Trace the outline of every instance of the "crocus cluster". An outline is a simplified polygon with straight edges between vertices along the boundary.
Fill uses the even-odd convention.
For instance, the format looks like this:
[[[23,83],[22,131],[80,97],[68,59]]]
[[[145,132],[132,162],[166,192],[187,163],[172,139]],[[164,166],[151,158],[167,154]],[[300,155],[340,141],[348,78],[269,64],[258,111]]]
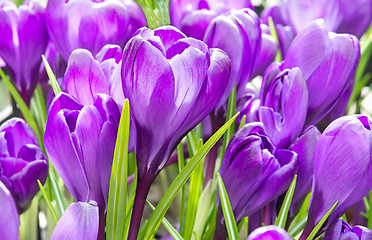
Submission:
[[[52,240],[70,239],[104,240],[110,236],[120,239],[141,239],[155,231],[161,220],[173,238],[214,240],[239,237],[247,240],[292,239],[306,240],[321,237],[327,240],[372,239],[372,230],[363,225],[372,226],[372,161],[372,124],[368,117],[360,114],[347,115],[359,112],[363,86],[370,82],[371,73],[367,72],[371,43],[372,0],[284,0],[276,5],[256,8],[250,0],[181,0],[157,1],[109,0],[49,0],[43,4],[36,0],[26,0],[18,7],[8,0],[0,1],[0,73],[3,78],[9,77],[13,85],[5,81],[22,113],[0,124],[0,239],[17,240],[24,235],[22,215],[31,205],[45,214],[45,202],[55,222],[49,233]],[[145,204],[160,172],[178,159],[178,171],[168,175],[177,177],[158,205],[164,211],[191,175],[190,185],[182,190],[179,221],[168,223],[158,210],[145,224]],[[119,117],[129,109],[130,116],[128,122]],[[123,156],[117,161],[124,165],[114,166],[114,156]],[[350,98],[357,99],[356,110],[351,107]],[[117,199],[127,198],[125,208]],[[124,211],[111,213],[122,207]],[[39,189],[44,190],[34,199]],[[133,174],[126,179],[121,176]],[[124,143],[128,137],[128,148]]]

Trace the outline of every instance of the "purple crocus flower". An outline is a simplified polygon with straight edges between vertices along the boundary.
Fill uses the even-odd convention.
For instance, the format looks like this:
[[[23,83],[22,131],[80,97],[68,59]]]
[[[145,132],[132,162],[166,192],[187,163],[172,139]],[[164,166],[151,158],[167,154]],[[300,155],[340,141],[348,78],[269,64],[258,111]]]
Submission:
[[[60,93],[52,102],[49,112],[44,139],[45,147],[51,162],[74,198],[78,202],[71,205],[59,222],[55,231],[53,239],[58,239],[63,236],[67,235],[72,237],[77,236],[83,232],[90,236],[98,234],[100,240],[104,234],[104,211],[107,205],[110,178],[115,145],[118,128],[120,113],[117,105],[112,98],[106,95],[102,94],[97,95],[92,105],[83,106],[72,97],[65,93]],[[69,228],[77,219],[82,219],[78,221],[78,226]],[[98,231],[98,226],[100,226],[100,231]],[[76,218],[73,222],[70,220]],[[96,222],[103,222],[99,224]]]
[[[248,237],[247,240],[292,240],[292,239],[288,233],[283,229],[277,226],[273,225],[268,225],[270,226],[266,226],[255,229]]]
[[[174,27],[167,26],[152,30],[145,28],[140,29],[128,43],[123,52],[122,79],[124,95],[129,99],[131,111],[137,130],[137,141],[135,149],[137,157],[138,175],[138,184],[129,238],[134,240],[137,236],[138,227],[147,193],[152,182],[168,160],[168,158],[182,138],[214,109],[225,91],[230,71],[230,60],[224,52],[218,49],[208,49],[207,45],[200,41],[186,36]]]
[[[244,126],[233,136],[228,145],[223,159],[220,172],[226,187],[227,192],[235,218],[238,222],[243,218],[256,212],[264,206],[278,197],[287,190],[297,170],[297,154],[291,151],[282,149],[276,149],[266,135],[262,123],[252,123]],[[215,239],[225,239],[227,233],[221,213],[221,207],[219,207],[219,217],[217,217],[217,225],[215,235]]]
[[[325,227],[331,226],[346,210],[359,201],[369,192],[372,187],[372,172],[371,149],[371,123],[366,116],[354,115],[356,116],[345,116],[338,119],[333,122],[328,126],[320,137],[316,148],[314,160],[314,178],[312,190],[312,195],[307,223],[303,233],[300,239],[305,239],[310,233],[315,226],[331,207],[338,201],[337,205],[327,220]]]
[[[32,129],[28,126],[24,120],[17,118],[12,118],[3,123],[0,127],[0,179],[6,186],[12,194],[19,213],[24,212],[29,207],[34,196],[40,190],[37,181],[38,179],[43,185],[46,180],[48,172],[48,162],[43,152],[38,145],[38,141]]]
[[[171,0],[169,7],[170,13],[170,17],[172,25],[178,28],[188,36],[201,40],[203,40],[205,32],[210,22],[216,17],[227,12],[232,9],[238,9],[249,8],[253,9],[252,5],[250,0],[240,0],[236,1],[226,0]]]
[[[41,61],[41,56],[45,51],[48,41],[48,34],[44,20],[44,9],[39,2],[30,0],[31,1],[25,1],[18,9],[14,3],[9,1],[0,1],[0,30],[1,34],[0,43],[0,57],[3,59],[10,71],[15,85],[20,94],[26,103],[29,104],[38,80],[38,73]]]
[[[268,69],[266,75],[281,71],[298,67],[300,68],[306,81],[308,90],[308,107],[305,125],[313,125],[320,121],[332,108],[338,101],[338,100],[353,82],[356,67],[359,61],[360,53],[359,41],[354,36],[346,34],[337,34],[329,32],[325,29],[322,19],[312,22],[299,33],[293,41],[281,65],[276,64],[279,70],[272,66]]]
[[[0,208],[1,213],[0,220],[0,239],[15,240],[19,240],[19,235],[18,231],[19,225],[19,219],[17,209],[12,196],[11,194],[4,184],[0,181],[0,203],[1,201]]]
[[[372,239],[372,230],[362,226],[354,226],[352,229],[346,221],[340,219],[327,231],[325,235],[324,240],[367,240]]]
[[[94,200],[100,206],[106,206],[108,197],[109,182],[117,131],[120,117],[119,109],[116,104],[109,96],[102,94],[97,95],[92,105],[83,106],[68,94],[60,93],[54,100],[51,105],[48,117],[44,139],[45,147],[51,162],[59,174],[76,201],[88,202],[90,200]]]
[[[73,50],[80,48],[84,48],[88,50],[94,55],[99,52],[104,45],[109,44],[116,44],[123,47],[135,31],[146,24],[146,21],[143,13],[139,6],[132,0],[104,0],[100,1],[90,0],[49,0],[46,11],[46,21],[50,36],[56,47],[66,61]]]
[[[247,9],[235,10],[227,15],[221,15],[217,17],[209,24],[204,37],[204,42],[210,47],[219,48],[226,52],[231,60],[231,72],[228,86],[220,103],[220,104],[224,104],[235,84],[237,84],[238,90],[237,96],[239,97],[244,86],[251,78],[252,71],[255,64],[255,60],[260,50],[261,38],[261,34],[260,19],[254,11],[246,8]],[[231,37],[226,38],[227,35]]]
[[[305,79],[300,69],[299,68],[287,69],[281,71],[273,65],[274,70],[269,69],[265,75],[262,84],[260,97],[262,105],[259,110],[259,119],[265,126],[266,132],[276,147],[281,148],[288,148],[299,135],[302,131],[305,121],[307,112],[308,100],[308,91]]]

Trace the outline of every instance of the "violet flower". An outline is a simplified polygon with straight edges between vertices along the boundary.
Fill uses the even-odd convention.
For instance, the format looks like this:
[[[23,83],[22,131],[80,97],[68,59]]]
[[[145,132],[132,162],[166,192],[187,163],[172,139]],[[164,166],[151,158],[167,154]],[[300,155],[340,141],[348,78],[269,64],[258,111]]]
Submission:
[[[182,138],[214,109],[225,91],[230,71],[230,60],[224,52],[218,49],[208,49],[207,45],[200,41],[192,38],[188,38],[176,28],[170,26],[166,26],[153,30],[141,28],[126,46],[123,52],[122,78],[124,95],[129,99],[131,111],[137,130],[137,140],[135,150],[137,158],[138,174],[138,187],[132,217],[132,221],[129,233],[129,239],[136,239],[143,208],[149,188],[157,175],[166,163],[168,158]]]
[[[312,22],[299,33],[293,41],[281,65],[273,66],[268,69],[266,75],[271,74],[296,67],[300,68],[306,81],[308,90],[308,106],[305,126],[313,125],[320,121],[332,108],[336,104],[338,100],[353,82],[356,67],[359,61],[360,53],[360,48],[358,40],[353,35],[331,33],[326,30],[322,20],[318,20]],[[275,72],[270,74],[270,70]]]
[[[10,1],[0,1],[0,30],[1,34],[0,41],[0,56],[4,61],[9,69],[15,86],[25,102],[29,104],[38,80],[38,73],[41,61],[41,56],[44,52],[48,42],[48,34],[44,20],[44,9],[38,1],[28,0],[23,3],[18,9],[14,3]]]
[[[320,137],[316,148],[314,160],[314,178],[312,190],[312,195],[307,223],[303,233],[300,239],[305,239],[321,219],[331,208],[338,200],[338,203],[324,225],[327,228],[354,204],[358,202],[369,192],[372,187],[372,176],[371,143],[372,138],[371,129],[371,123],[366,116],[354,115],[356,116],[345,116],[338,119],[333,122],[328,126]]]
[[[137,29],[145,25],[146,21],[143,13],[139,6],[133,0],[104,0],[100,1],[88,0],[49,0],[46,11],[46,21],[50,36],[56,47],[66,61],[73,50],[80,48],[84,48],[90,51],[94,55],[100,51],[103,46],[107,44],[116,44],[123,47]]]
[[[81,203],[75,203],[71,205],[59,222],[55,231],[53,239],[65,238],[62,236],[78,236],[79,232],[84,232],[88,234],[98,234],[98,239],[104,239],[104,211],[107,205],[108,200],[109,184],[118,126],[120,117],[120,113],[116,103],[108,96],[100,93],[95,99],[92,105],[83,106],[68,94],[60,93],[54,100],[51,105],[47,121],[44,141],[46,150],[51,162],[76,201]],[[71,227],[71,224],[80,218],[77,226]],[[101,224],[96,224],[98,220]]]
[[[297,154],[291,151],[282,149],[276,149],[266,135],[262,123],[252,123],[244,126],[236,132],[230,141],[225,152],[220,172],[228,194],[233,212],[237,222],[243,218],[256,212],[264,206],[278,197],[287,190],[297,170]],[[216,230],[214,239],[226,239],[227,234],[221,212],[221,206],[219,206],[219,214],[217,217]]]
[[[362,226],[354,226],[353,228],[349,226],[349,224],[345,221],[340,219],[327,231],[325,235],[324,240],[367,240],[372,239],[372,230]]]
[[[171,0],[169,7],[171,24],[181,30],[186,36],[195,38],[201,40],[203,40],[205,32],[210,22],[216,17],[227,12],[232,9],[238,9],[249,8],[254,9],[250,1],[250,0],[227,1],[225,0]]]
[[[0,239],[13,240],[19,240],[19,235],[18,231],[19,225],[19,219],[17,209],[12,196],[11,194],[4,184],[0,181],[0,203],[1,201],[0,208],[1,213],[0,220]]]
[[[260,50],[261,38],[261,34],[260,19],[254,11],[246,8],[247,9],[235,10],[231,11],[228,15],[221,15],[212,20],[207,29],[204,38],[204,42],[210,47],[219,48],[226,52],[231,60],[231,71],[228,86],[220,103],[221,105],[225,103],[234,85],[237,84],[238,93],[237,98],[241,95],[241,89],[244,89],[246,83],[250,80],[257,56]]]
[[[34,196],[40,190],[37,181],[38,179],[43,185],[46,180],[48,172],[48,162],[46,157],[38,145],[38,141],[32,129],[27,125],[25,121],[19,118],[12,118],[3,123],[0,127],[0,180],[2,181],[12,194],[19,213],[24,212],[29,207]]]
[[[274,240],[292,240],[292,239],[288,233],[283,229],[277,226],[273,225],[268,225],[270,226],[266,226],[255,229],[248,237],[247,240],[269,240],[267,239]]]
[[[279,72],[279,69],[274,66],[274,70],[269,69],[265,75],[262,84],[260,97],[262,105],[258,111],[260,120],[264,125],[269,138],[277,148],[288,148],[299,135],[302,131],[306,118],[308,103],[308,91],[305,79],[300,69],[299,68],[287,69]]]

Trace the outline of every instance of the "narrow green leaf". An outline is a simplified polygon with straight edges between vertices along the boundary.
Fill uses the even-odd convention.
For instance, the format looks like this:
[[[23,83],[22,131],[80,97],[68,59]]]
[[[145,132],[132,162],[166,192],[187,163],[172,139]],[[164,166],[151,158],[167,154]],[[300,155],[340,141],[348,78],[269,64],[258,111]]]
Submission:
[[[216,190],[216,183],[212,178],[212,180],[208,182],[201,195],[198,202],[196,213],[193,229],[193,233],[194,233],[199,236],[202,236],[204,230],[208,222],[208,214],[213,204],[212,200],[216,200],[211,198],[216,195],[214,193]]]
[[[42,185],[40,181],[38,180],[37,179],[38,184],[44,199],[47,206],[50,212],[52,217],[55,224],[57,224],[58,220],[59,220],[55,211],[53,207],[46,194],[45,190]]]
[[[313,240],[316,235],[319,231],[323,225],[324,223],[332,212],[334,208],[335,208],[338,203],[338,201],[336,201],[336,202],[332,207],[324,216],[315,227],[310,234],[307,239],[308,240]]]
[[[186,239],[190,239],[192,235],[198,203],[200,197],[203,184],[203,159],[192,173],[190,179],[189,191],[187,203],[186,217],[185,222],[184,238]],[[201,148],[202,144],[202,142],[200,142],[197,147],[197,151]]]
[[[270,31],[271,36],[275,39],[275,41],[279,46],[279,41],[275,25],[271,16],[268,19],[268,20]],[[279,48],[276,53],[275,61],[278,62],[282,61],[282,58],[281,53]]]
[[[292,226],[294,227],[291,227],[288,231],[289,234],[293,237],[297,236],[304,228],[307,222],[308,216],[306,215],[304,216],[302,216],[301,219],[300,219],[296,222],[297,223]]]
[[[226,121],[227,121],[233,117],[235,113],[236,109],[236,100],[237,86],[235,85],[229,97],[228,102],[226,117]],[[223,139],[222,153],[222,157],[228,144],[235,131],[235,123],[232,123],[232,124],[226,132]]]
[[[42,55],[42,59],[48,76],[53,89],[55,95],[57,95],[62,92],[57,81],[55,76],[47,60],[44,55]]]
[[[66,204],[59,188],[56,183],[56,179],[54,173],[54,171],[49,171],[48,175],[50,182],[54,198],[56,201],[58,209],[59,215],[60,216],[62,216],[66,208]]]
[[[181,236],[168,220],[164,217],[162,219],[162,223],[163,225],[174,240],[183,240],[182,236]],[[153,211],[155,208],[147,199],[146,201]]]
[[[285,229],[286,223],[287,218],[289,210],[292,200],[296,185],[297,177],[297,175],[295,175],[293,180],[286,194],[281,208],[279,214],[276,219],[274,225],[276,225],[284,229]]]
[[[222,136],[235,120],[238,115],[237,113],[236,115],[221,127],[201,148],[194,156],[177,176],[164,195],[157,206],[157,207],[149,219],[148,226],[144,235],[144,239],[152,239],[156,232],[160,224],[162,218],[165,214],[174,198],[175,198],[178,192],[201,161],[213,146]]]
[[[180,232],[183,236],[184,223],[185,219],[185,213],[186,195],[186,190],[185,186],[182,186],[181,193],[180,215]],[[185,165],[184,155],[183,150],[182,141],[178,144],[177,148],[178,158],[178,164],[179,172],[181,172]]]
[[[239,129],[245,125],[246,119],[246,115],[242,115],[244,116],[242,117],[240,125],[239,124]]]
[[[217,181],[219,189],[219,193],[221,204],[222,209],[225,221],[225,224],[228,232],[229,238],[229,239],[234,240],[239,240],[239,235],[237,226],[233,212],[230,203],[224,184],[219,172],[217,174]]]
[[[39,144],[42,150],[44,148],[43,141],[36,123],[31,114],[28,107],[22,98],[17,90],[2,70],[0,67],[0,76],[1,76],[14,99],[22,113],[26,121],[33,130],[39,142]]]
[[[35,114],[36,118],[40,131],[42,138],[43,138],[45,130],[47,116],[46,113],[46,108],[43,94],[41,89],[40,84],[38,84],[34,92],[33,98],[31,100],[31,108]]]
[[[107,240],[121,240],[125,238],[124,234],[126,214],[127,194],[127,186],[128,164],[128,149],[129,133],[130,113],[128,100],[126,99],[124,103],[119,125],[115,148],[110,183],[106,223],[107,225]]]

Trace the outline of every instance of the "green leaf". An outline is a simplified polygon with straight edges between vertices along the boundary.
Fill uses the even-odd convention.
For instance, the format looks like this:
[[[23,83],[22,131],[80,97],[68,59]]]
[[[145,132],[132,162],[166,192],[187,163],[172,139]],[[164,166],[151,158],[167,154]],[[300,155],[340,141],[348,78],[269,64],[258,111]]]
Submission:
[[[270,27],[270,32],[271,36],[275,39],[275,41],[279,46],[279,41],[275,25],[271,16],[268,19],[269,29]],[[281,53],[279,48],[276,53],[275,61],[277,62],[281,62],[282,60],[282,58]]]
[[[238,229],[232,209],[230,203],[224,184],[219,172],[217,174],[217,180],[219,189],[219,193],[221,204],[222,209],[225,221],[225,224],[228,232],[229,238],[229,239],[234,240],[239,240],[239,236]]]
[[[38,84],[34,92],[34,95],[32,99],[31,100],[31,108],[35,114],[38,125],[40,130],[41,136],[43,138],[45,130],[47,117],[46,112],[46,107],[43,94],[41,89],[40,84]]]
[[[57,215],[49,199],[48,198],[44,188],[43,187],[40,181],[38,180],[37,180],[39,187],[42,193],[44,199],[49,211],[50,211],[52,217],[55,224],[57,224],[58,220],[59,220]]]
[[[185,214],[186,196],[186,190],[185,186],[182,186],[181,193],[180,215],[180,233],[183,234],[184,224],[185,218]],[[181,172],[185,165],[184,155],[183,150],[182,141],[178,144],[177,148],[178,158],[178,164],[179,172]]]
[[[56,183],[56,179],[54,173],[54,171],[49,171],[48,174],[49,182],[51,186],[54,198],[56,201],[60,217],[61,216],[62,216],[65,211],[66,207],[66,204],[59,188]]]
[[[60,93],[62,92],[57,81],[55,76],[47,60],[44,55],[42,55],[42,59],[48,76],[53,89],[54,93],[56,96]]]
[[[245,125],[246,119],[246,115],[242,115],[244,116],[242,117],[240,125],[239,124],[239,129]]]
[[[237,86],[235,85],[229,97],[228,102],[226,117],[226,122],[234,116],[236,109],[236,98]],[[224,153],[229,142],[235,131],[235,125],[233,122],[232,124],[226,132],[226,133],[224,136],[222,150],[222,157]]]
[[[216,187],[215,183],[216,183],[212,178],[212,180],[208,182],[201,195],[198,202],[196,213],[195,220],[193,228],[193,233],[194,233],[198,236],[202,236],[203,232],[204,229],[208,222],[208,214],[210,211],[211,207],[213,203],[213,196],[215,196],[214,192],[216,191]]]
[[[369,193],[369,205],[367,213],[368,215],[368,228],[371,229],[372,229],[372,189]]]
[[[177,232],[177,231],[165,217],[163,217],[162,222],[163,225],[174,240],[183,240],[182,236]],[[151,208],[153,210],[155,210],[155,207],[147,200],[146,200],[148,204]]]
[[[297,175],[295,175],[293,180],[286,194],[281,208],[279,214],[276,219],[274,225],[276,225],[284,229],[285,229],[288,213],[292,200],[296,185],[297,177]]]
[[[22,98],[17,90],[2,70],[0,67],[0,76],[1,76],[14,99],[22,113],[26,121],[33,130],[38,140],[39,144],[42,150],[44,148],[43,141],[36,123],[31,114],[28,107]]]
[[[307,240],[313,240],[316,235],[322,227],[323,225],[338,203],[338,199],[335,204],[332,207],[324,216],[318,223],[312,231],[308,237]]]
[[[148,223],[145,234],[143,239],[152,239],[156,232],[160,224],[161,220],[165,214],[174,198],[175,198],[178,192],[201,161],[213,146],[222,136],[235,120],[238,115],[237,113],[236,115],[221,127],[201,148],[194,156],[177,176],[164,195],[157,206],[157,207],[151,216]]]
[[[190,179],[189,191],[187,203],[186,217],[185,222],[184,238],[186,239],[190,239],[192,235],[198,203],[200,197],[203,184],[203,159],[192,173]],[[197,152],[201,147],[203,142],[200,142],[197,148]]]
[[[117,137],[114,154],[110,183],[106,222],[107,226],[107,240],[121,240],[125,238],[124,234],[126,214],[127,194],[127,186],[128,164],[128,149],[129,133],[130,113],[128,100],[126,99],[124,103],[119,125]]]

